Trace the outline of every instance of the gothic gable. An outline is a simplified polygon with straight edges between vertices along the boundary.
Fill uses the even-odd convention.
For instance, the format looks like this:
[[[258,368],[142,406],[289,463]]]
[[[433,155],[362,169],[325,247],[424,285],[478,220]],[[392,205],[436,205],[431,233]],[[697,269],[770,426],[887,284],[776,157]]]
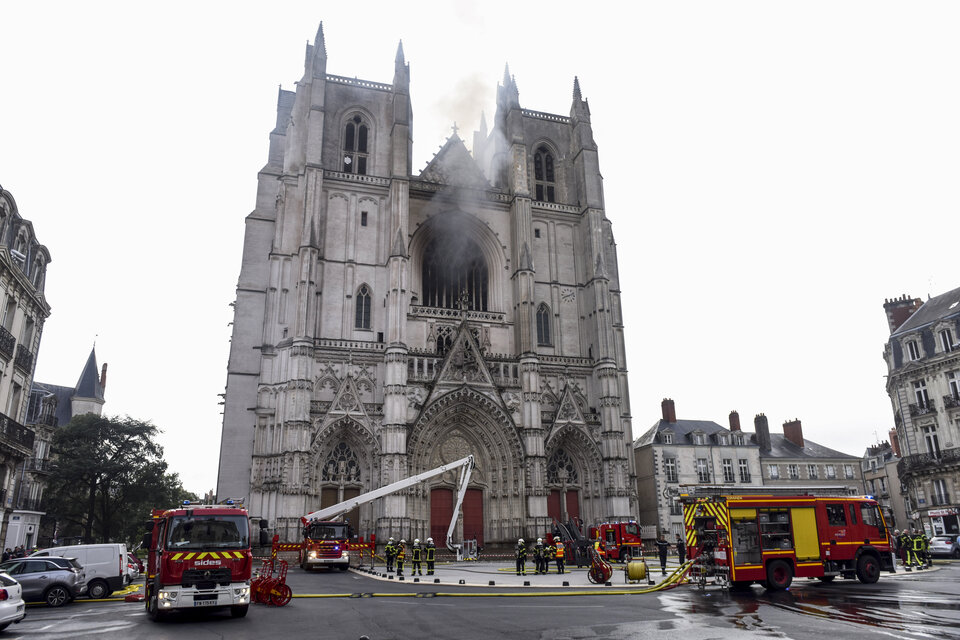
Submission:
[[[457,336],[448,351],[437,377],[436,387],[444,387],[458,386],[462,384],[468,384],[472,387],[485,387],[491,389],[495,386],[487,364],[472,333],[465,322],[460,327]]]
[[[489,183],[486,178],[458,135],[454,133],[418,177],[422,180],[454,186],[485,189],[490,187]]]

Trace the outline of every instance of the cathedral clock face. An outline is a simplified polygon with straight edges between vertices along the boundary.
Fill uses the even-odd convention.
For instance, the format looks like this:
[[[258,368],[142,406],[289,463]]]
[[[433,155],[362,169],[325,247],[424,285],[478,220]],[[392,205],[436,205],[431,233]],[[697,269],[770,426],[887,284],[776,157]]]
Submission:
[[[575,293],[574,290],[570,289],[564,289],[561,293],[561,299],[566,302],[574,301],[575,297]]]

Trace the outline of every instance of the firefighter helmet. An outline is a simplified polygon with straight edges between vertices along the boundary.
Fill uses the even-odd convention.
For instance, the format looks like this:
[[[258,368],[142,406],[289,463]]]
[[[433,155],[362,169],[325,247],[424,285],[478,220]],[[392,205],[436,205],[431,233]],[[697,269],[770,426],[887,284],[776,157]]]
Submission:
[[[428,537],[427,539],[427,543],[431,543],[432,544],[434,542],[432,537]]]
[[[414,542],[415,545],[419,545],[420,541],[419,539],[415,539]]]
[[[521,538],[518,539],[518,544],[520,544],[524,543],[524,540]]]

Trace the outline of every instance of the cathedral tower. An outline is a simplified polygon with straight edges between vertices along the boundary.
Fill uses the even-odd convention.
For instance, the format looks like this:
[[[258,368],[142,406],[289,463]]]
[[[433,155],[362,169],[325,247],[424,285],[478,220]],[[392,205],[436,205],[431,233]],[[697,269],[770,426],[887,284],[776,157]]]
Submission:
[[[604,209],[597,148],[592,135],[589,107],[575,78],[569,116],[523,110],[516,80],[505,70],[491,132],[483,122],[471,154],[455,131],[420,175],[412,175],[412,116],[409,66],[399,45],[390,85],[329,74],[322,27],[306,52],[305,71],[294,92],[281,90],[267,164],[260,172],[256,208],[247,218],[228,369],[217,497],[241,497],[283,537],[296,539],[303,514],[473,453],[477,462],[456,535],[491,544],[544,533],[553,521],[577,516],[586,522],[635,516],[630,419],[616,250]],[[444,539],[454,501],[455,474],[361,507],[349,517],[360,533]]]

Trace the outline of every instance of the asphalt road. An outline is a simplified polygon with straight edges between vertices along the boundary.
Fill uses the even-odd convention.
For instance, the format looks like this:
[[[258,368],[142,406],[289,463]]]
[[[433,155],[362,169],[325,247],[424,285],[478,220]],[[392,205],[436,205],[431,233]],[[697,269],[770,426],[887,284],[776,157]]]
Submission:
[[[306,573],[292,567],[287,581],[297,596],[284,608],[254,605],[246,619],[231,619],[228,613],[200,613],[176,616],[162,623],[150,623],[140,603],[78,601],[62,608],[30,607],[25,621],[6,630],[1,636],[34,640],[83,638],[114,639],[209,639],[320,638],[356,640],[365,634],[370,640],[454,638],[493,640],[681,639],[694,640],[741,638],[746,630],[762,638],[822,639],[826,636],[845,639],[877,637],[919,639],[960,638],[960,562],[940,562],[936,571],[883,577],[873,586],[843,579],[830,584],[799,579],[787,592],[769,593],[757,586],[742,592],[727,592],[711,586],[702,591],[690,585],[643,595],[600,595],[605,590],[594,588],[591,595],[523,596],[544,590],[536,587],[464,587],[378,580],[357,572]],[[569,577],[572,586],[558,593],[585,592],[586,575],[574,571]],[[355,597],[311,597],[347,593]],[[493,568],[497,575],[509,575],[508,570]],[[622,581],[606,590],[622,590]]]

